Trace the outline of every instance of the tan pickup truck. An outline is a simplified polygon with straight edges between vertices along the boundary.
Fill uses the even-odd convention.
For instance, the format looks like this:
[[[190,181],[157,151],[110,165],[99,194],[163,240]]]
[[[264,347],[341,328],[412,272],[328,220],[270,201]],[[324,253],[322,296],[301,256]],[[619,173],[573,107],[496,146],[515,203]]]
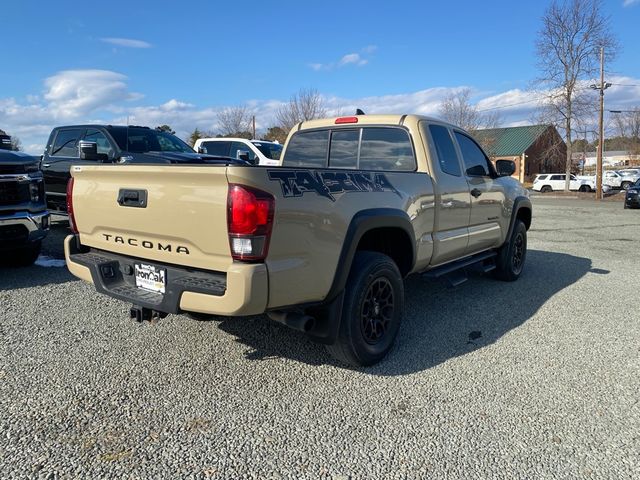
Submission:
[[[494,166],[469,134],[441,121],[414,115],[362,115],[302,122],[292,130],[285,145],[281,166],[206,165],[118,165],[74,166],[68,188],[68,210],[74,234],[65,239],[67,267],[76,276],[94,284],[98,291],[133,304],[131,315],[139,320],[174,312],[238,316],[266,313],[274,320],[306,333],[311,339],[323,343],[336,358],[350,365],[370,365],[382,359],[392,346],[400,326],[404,301],[403,278],[412,273],[445,277],[455,284],[465,280],[465,267],[477,266],[503,280],[516,280],[522,272],[526,255],[526,236],[533,214],[527,191],[512,177],[514,163],[503,161]]]

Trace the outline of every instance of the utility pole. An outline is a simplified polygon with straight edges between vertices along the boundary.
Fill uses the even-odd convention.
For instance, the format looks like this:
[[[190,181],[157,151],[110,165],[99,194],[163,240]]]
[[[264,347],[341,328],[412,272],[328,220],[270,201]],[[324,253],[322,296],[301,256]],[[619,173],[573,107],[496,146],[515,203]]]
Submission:
[[[253,135],[252,139],[253,138],[255,141],[256,137],[256,119],[254,114],[252,117]]]
[[[591,89],[599,90],[600,96],[599,123],[599,140],[597,152],[596,179],[596,200],[602,200],[602,181],[603,167],[602,162],[604,143],[604,91],[612,85],[604,82],[604,47],[600,47],[600,85],[591,85]]]

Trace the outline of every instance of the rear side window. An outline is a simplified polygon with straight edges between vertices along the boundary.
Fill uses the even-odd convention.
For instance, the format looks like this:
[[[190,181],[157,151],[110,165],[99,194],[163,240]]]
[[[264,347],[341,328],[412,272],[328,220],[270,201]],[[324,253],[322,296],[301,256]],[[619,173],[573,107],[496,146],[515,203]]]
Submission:
[[[330,130],[319,130],[315,131],[298,132],[292,136],[287,147],[283,161],[283,166],[322,168],[326,167],[329,141]]]
[[[83,129],[62,129],[64,130],[59,130],[56,136],[53,147],[51,151],[51,156],[79,157],[79,153],[77,147],[79,138],[83,132]]]
[[[536,177],[536,181],[543,180],[544,180],[549,176],[547,175],[540,175]]]
[[[357,165],[360,130],[355,129],[353,130],[337,130],[332,132],[329,159],[329,168],[345,168],[356,169]]]
[[[212,141],[204,142],[201,143],[200,147],[203,149],[203,153],[211,155],[222,156],[229,156],[230,146],[231,142],[225,141],[216,142]]]
[[[386,128],[382,127],[370,128],[364,127],[362,133],[362,138],[360,150],[359,165],[359,169],[368,170],[409,171],[415,170],[416,166],[412,145],[407,131],[400,128]]]
[[[552,175],[550,179],[550,180],[555,181],[565,180],[565,175]]]
[[[473,140],[465,135],[455,131],[455,135],[459,145],[462,154],[467,176],[490,176],[490,171],[488,165],[488,161],[481,149]]]
[[[438,125],[429,125],[429,130],[433,139],[439,164],[442,171],[445,173],[456,176],[460,176],[461,174],[460,166],[457,154],[451,137],[448,128]]]

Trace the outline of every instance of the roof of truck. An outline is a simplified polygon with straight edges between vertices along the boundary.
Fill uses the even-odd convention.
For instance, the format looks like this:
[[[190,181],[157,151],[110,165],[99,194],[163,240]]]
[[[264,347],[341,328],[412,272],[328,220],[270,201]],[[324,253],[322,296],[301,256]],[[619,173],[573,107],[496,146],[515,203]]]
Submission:
[[[295,127],[298,130],[335,126],[336,125],[351,125],[355,124],[374,125],[402,125],[408,122],[416,122],[420,120],[426,120],[451,125],[441,119],[413,114],[374,114],[370,115],[366,114],[364,115],[344,115],[339,117],[335,117],[312,120],[302,122]],[[348,121],[350,119],[353,121]]]

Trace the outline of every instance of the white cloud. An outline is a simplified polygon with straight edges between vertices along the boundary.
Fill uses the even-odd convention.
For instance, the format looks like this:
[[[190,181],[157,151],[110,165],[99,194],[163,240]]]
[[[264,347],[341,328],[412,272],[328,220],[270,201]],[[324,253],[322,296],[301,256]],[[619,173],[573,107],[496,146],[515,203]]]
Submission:
[[[627,7],[640,3],[640,0],[624,0],[623,5],[623,7]]]
[[[174,98],[155,105],[140,105],[142,95],[129,92],[127,77],[116,72],[101,70],[73,70],[60,72],[44,80],[45,90],[20,101],[14,98],[0,98],[0,128],[20,138],[26,152],[40,154],[51,130],[55,125],[81,123],[102,123],[125,124],[128,118],[130,124],[154,126],[169,123],[181,138],[187,138],[194,128],[206,131],[215,130],[218,112],[229,105],[196,105]],[[350,98],[333,95],[324,95],[329,116],[355,113],[356,108],[362,108],[367,114],[384,113],[413,113],[437,117],[440,104],[444,97],[466,86],[451,87],[434,87],[412,92],[384,95]],[[533,120],[538,101],[545,94],[515,89],[491,94],[475,91],[474,99],[479,109],[488,110],[498,107],[504,126],[530,124]],[[614,85],[605,92],[606,109],[630,109],[640,103],[640,86],[640,79],[613,76],[606,79]],[[265,129],[274,124],[276,111],[287,101],[278,99],[248,99],[244,103],[256,117],[258,129]],[[594,104],[598,99],[594,91]]]
[[[151,48],[152,46],[151,44],[145,41],[134,39],[122,38],[108,37],[99,39],[103,42],[122,47],[131,48],[136,48],[140,49]]]
[[[344,55],[339,62],[339,66],[343,66],[351,64],[354,64],[358,66],[362,66],[368,63],[368,59],[364,59],[357,53],[349,53],[351,54]]]
[[[97,109],[125,100],[132,100],[140,98],[139,94],[129,93],[126,82],[127,77],[115,72],[104,70],[68,70],[59,72],[45,80],[46,91],[44,97],[55,116],[65,118],[82,116]]]
[[[326,71],[348,66],[348,65],[363,66],[369,63],[369,58],[366,58],[378,49],[376,45],[369,45],[361,50],[362,54],[358,53],[349,53],[342,56],[337,62],[323,63],[309,63],[308,66],[315,71],[320,71],[324,70]]]

